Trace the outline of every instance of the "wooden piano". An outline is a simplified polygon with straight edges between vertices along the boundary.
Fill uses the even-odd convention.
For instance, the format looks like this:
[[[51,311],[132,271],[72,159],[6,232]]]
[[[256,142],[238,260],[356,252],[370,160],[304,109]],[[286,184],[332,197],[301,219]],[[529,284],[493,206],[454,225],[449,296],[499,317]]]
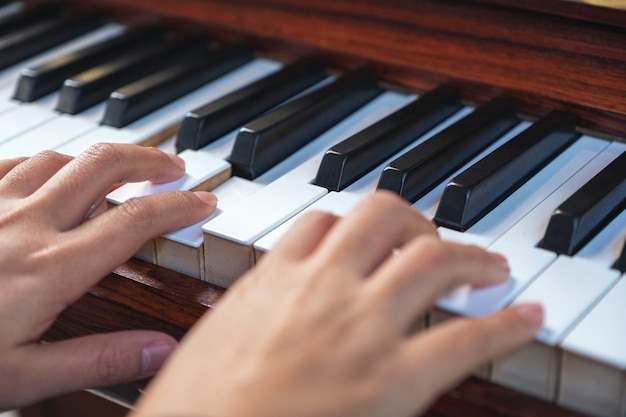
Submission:
[[[319,0],[312,2],[293,0],[181,0],[174,2],[150,0],[65,0],[68,6],[75,9],[96,8],[123,22],[157,20],[173,27],[195,28],[206,32],[219,43],[244,38],[252,42],[258,54],[285,61],[313,52],[324,56],[334,68],[341,70],[364,65],[375,69],[385,82],[397,88],[422,92],[444,83],[458,87],[467,103],[479,104],[501,94],[515,98],[522,116],[531,120],[557,108],[576,114],[579,132],[591,132],[596,136],[626,142],[626,3],[618,0],[386,0]],[[100,284],[64,312],[47,335],[47,340],[58,340],[90,333],[135,328],[158,329],[180,338],[196,319],[218,300],[224,289],[134,258],[103,279]],[[478,378],[470,378],[434,405],[427,416],[576,416],[576,412],[491,383]],[[102,390],[123,401],[132,402],[147,381]]]

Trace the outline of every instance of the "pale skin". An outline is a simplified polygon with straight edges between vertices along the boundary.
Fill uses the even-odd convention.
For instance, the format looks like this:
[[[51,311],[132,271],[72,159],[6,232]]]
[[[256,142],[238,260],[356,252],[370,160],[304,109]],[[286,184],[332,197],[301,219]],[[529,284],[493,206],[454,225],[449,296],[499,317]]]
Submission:
[[[176,192],[138,199],[107,211],[102,202],[107,191],[119,182],[150,180],[157,182],[173,181],[184,173],[181,160],[156,150],[124,145],[101,145],[74,159],[49,152],[33,158],[0,162],[0,318],[0,375],[0,408],[12,408],[67,391],[122,382],[153,374],[173,349],[174,353],[132,413],[132,417],[165,416],[259,417],[268,416],[412,416],[425,410],[435,399],[483,363],[529,342],[542,324],[542,307],[532,304],[514,306],[483,319],[457,318],[424,331],[415,331],[415,324],[439,296],[460,285],[486,286],[502,282],[510,276],[505,258],[478,248],[440,241],[432,224],[404,202],[389,193],[377,193],[365,199],[352,213],[341,219],[326,213],[312,213],[299,221],[271,253],[227,291],[214,310],[204,316],[178,346],[170,336],[154,332],[138,331],[95,336],[58,343],[36,343],[61,311],[151,238],[201,220],[214,211],[216,202],[209,193]]]

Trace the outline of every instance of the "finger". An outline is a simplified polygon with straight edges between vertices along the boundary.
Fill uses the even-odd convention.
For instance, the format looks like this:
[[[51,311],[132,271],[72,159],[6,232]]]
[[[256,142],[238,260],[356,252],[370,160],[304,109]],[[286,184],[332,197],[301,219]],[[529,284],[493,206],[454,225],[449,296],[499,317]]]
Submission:
[[[331,229],[338,219],[338,217],[330,213],[316,211],[307,213],[299,219],[294,224],[279,241],[273,250],[274,253],[284,254],[296,260],[304,258],[314,251],[327,233]]]
[[[17,158],[0,160],[0,178],[1,180],[4,176],[18,165],[28,159],[27,157],[20,157],[22,158]]]
[[[4,177],[1,185],[4,195],[20,198],[24,198],[32,194],[51,178],[55,174],[68,163],[72,160],[72,157],[52,151],[43,151],[30,158],[23,159],[22,162],[14,166]]]
[[[163,364],[177,345],[176,341],[166,334],[150,331],[125,331],[121,332],[95,335],[42,345],[31,345],[17,349],[15,361],[20,366],[13,372],[20,377],[14,379],[4,378],[0,385],[13,395],[8,398],[13,398],[14,404],[3,404],[15,408],[49,397],[86,388],[109,386],[135,380],[153,375]],[[5,382],[11,386],[4,387]]]
[[[542,306],[535,304],[519,304],[483,319],[456,318],[433,327],[426,332],[420,333],[409,339],[402,349],[398,366],[405,371],[403,385],[418,392],[417,388],[432,391],[436,396],[447,390],[482,364],[499,357],[531,341],[541,326],[543,315]],[[415,387],[426,382],[428,387]]]
[[[341,219],[327,235],[322,249],[327,261],[337,263],[362,276],[366,276],[396,249],[402,246],[416,236],[424,234],[436,235],[436,230],[433,224],[425,218],[403,200],[391,193],[381,191],[368,196],[359,204],[345,218]]]
[[[144,181],[165,182],[174,180],[181,177],[184,173],[184,162],[177,156],[164,153],[155,148],[147,148],[135,145],[117,144],[99,144],[91,147],[69,163],[52,178],[39,191],[39,195],[46,207],[52,207],[53,218],[62,230],[73,227],[84,218],[89,209],[94,203],[99,202],[114,184],[127,182]]]
[[[49,262],[51,270],[56,267],[53,273],[58,279],[50,282],[61,296],[72,300],[77,298],[100,278],[128,259],[150,239],[196,223],[210,216],[216,206],[216,199],[212,194],[205,192],[173,191],[129,200],[87,221],[80,226],[61,235],[63,242],[59,254],[52,251],[46,255],[55,262]],[[69,276],[63,258],[72,264],[76,274]]]
[[[395,256],[391,257],[380,267],[366,284],[368,292],[377,299],[379,307],[386,311],[387,315],[394,324],[398,332],[403,333],[413,322],[416,316],[424,312],[440,297],[462,285],[468,284],[474,287],[479,287],[501,283],[509,277],[510,271],[507,262],[501,255],[488,252],[476,246],[447,242],[431,236],[421,236],[404,246]]]
[[[108,204],[106,200],[107,199],[103,199],[99,202],[93,204],[85,215],[85,219],[90,219],[95,217],[103,213],[108,210]]]
[[[93,204],[89,208],[85,215],[85,219],[89,219],[95,217],[100,214],[104,212],[108,209],[108,203],[106,199],[106,195],[102,196],[101,200]],[[112,186],[107,193],[107,194],[112,192],[118,188],[124,185],[124,184],[119,183]]]

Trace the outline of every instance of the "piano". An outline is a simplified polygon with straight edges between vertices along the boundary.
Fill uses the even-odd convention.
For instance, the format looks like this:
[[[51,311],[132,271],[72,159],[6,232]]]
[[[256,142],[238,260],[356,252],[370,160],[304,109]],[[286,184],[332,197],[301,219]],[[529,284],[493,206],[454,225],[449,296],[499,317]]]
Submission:
[[[423,320],[424,327],[458,314],[480,316],[519,300],[538,299],[547,304],[547,324],[531,346],[485,366],[434,405],[427,416],[622,416],[626,414],[626,334],[617,318],[624,314],[626,247],[626,4],[608,0],[473,0],[419,1],[321,0],[312,3],[293,0],[253,0],[245,2],[198,0],[176,2],[103,0],[0,2],[0,158],[52,149],[72,155],[101,140],[138,143],[179,152],[186,160],[191,174],[177,187],[214,189],[220,198],[219,215],[189,229],[155,239],[63,313],[45,337],[49,342],[91,333],[137,328],[162,330],[178,338],[219,299],[233,281],[267,251],[299,214],[316,207],[344,214],[363,194],[381,188],[395,190],[438,223],[442,237],[499,249],[510,257],[514,272],[509,285],[477,293],[463,288],[441,299]],[[131,405],[148,381],[97,390],[101,394]],[[140,184],[121,187],[107,198],[112,205],[131,197],[161,190],[157,187]],[[276,209],[250,217],[250,204]],[[299,144],[283,150],[286,132]],[[270,151],[251,154],[250,148]]]

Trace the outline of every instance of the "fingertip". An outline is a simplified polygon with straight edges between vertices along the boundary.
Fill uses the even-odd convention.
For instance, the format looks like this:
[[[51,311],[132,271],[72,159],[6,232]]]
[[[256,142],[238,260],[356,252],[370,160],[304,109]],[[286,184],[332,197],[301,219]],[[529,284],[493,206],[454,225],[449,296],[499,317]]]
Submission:
[[[217,197],[213,194],[209,192],[203,191],[197,191],[193,193],[202,201],[202,202],[211,207],[216,207],[217,205]]]
[[[186,166],[185,161],[180,157],[174,154],[168,153],[166,153],[166,154],[175,165],[179,168],[184,171]]]
[[[495,252],[489,252],[489,254],[496,264],[503,272],[510,273],[510,267],[507,258],[502,254]]]
[[[490,269],[492,272],[481,277],[484,278],[483,279],[473,284],[473,288],[478,289],[501,284],[508,280],[511,275],[511,269],[507,258],[502,254],[495,252],[486,252],[488,259],[491,260]]]
[[[142,350],[142,375],[149,376],[155,374],[163,365],[177,346],[175,339],[162,339],[144,346]]]
[[[543,322],[544,318],[544,314],[543,305],[536,303],[527,303],[523,304],[516,305],[512,307],[523,320],[530,325],[537,328],[541,326]]]

